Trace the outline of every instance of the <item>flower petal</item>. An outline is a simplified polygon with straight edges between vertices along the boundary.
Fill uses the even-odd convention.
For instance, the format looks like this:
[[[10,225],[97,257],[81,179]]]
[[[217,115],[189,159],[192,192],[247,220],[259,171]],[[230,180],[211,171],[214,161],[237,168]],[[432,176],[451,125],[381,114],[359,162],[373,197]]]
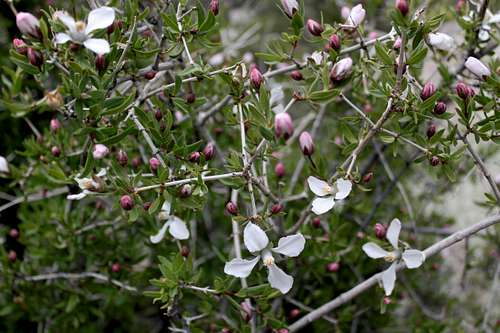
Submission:
[[[109,44],[106,40],[102,39],[97,39],[92,38],[85,40],[83,44],[88,49],[99,55],[108,53],[110,52],[110,48]]]
[[[160,242],[163,239],[167,229],[171,223],[171,221],[167,221],[162,227],[156,235],[150,236],[150,239],[151,243],[156,244]]]
[[[56,44],[63,44],[71,40],[71,37],[65,33],[57,33],[54,40]]]
[[[81,192],[77,194],[68,195],[67,198],[69,200],[80,200],[86,197],[87,195],[87,193],[83,191],[84,192]]]
[[[236,258],[225,264],[224,271],[226,274],[241,278],[247,278],[257,263],[260,257],[258,256],[250,260],[240,259]]]
[[[64,11],[57,11],[55,16],[68,28],[70,32],[76,31],[76,26],[74,18]]]
[[[9,171],[9,167],[8,162],[6,158],[2,156],[0,156],[0,172],[4,173],[8,173]]]
[[[268,280],[271,286],[272,287],[279,290],[283,294],[285,294],[292,288],[294,279],[293,277],[285,273],[284,271],[274,264],[268,266],[269,271],[268,274]]]
[[[396,267],[397,263],[393,262],[390,267],[386,270],[382,272],[382,281],[383,287],[385,291],[386,296],[390,296],[393,290],[395,285],[396,275]]]
[[[171,202],[170,200],[166,200],[163,204],[161,208],[161,211],[167,214],[168,215],[170,215],[171,211]]]
[[[402,255],[402,258],[409,269],[417,268],[420,267],[425,260],[425,254],[421,251],[414,249],[410,249],[405,251]]]
[[[398,249],[398,244],[399,236],[401,229],[401,222],[397,219],[393,219],[387,231],[386,237],[387,239],[395,249]]]
[[[330,187],[328,183],[313,176],[309,176],[307,180],[310,190],[316,195],[321,197],[329,194],[329,191]]]
[[[312,210],[316,215],[320,215],[325,213],[332,209],[334,205],[334,197],[332,196],[328,196],[330,197],[322,198],[318,197],[313,200],[312,205]]]
[[[302,234],[298,233],[298,234],[288,236],[280,238],[278,242],[278,246],[272,249],[273,251],[284,255],[290,257],[295,257],[299,255],[303,251],[305,244],[305,239]]]
[[[335,196],[335,199],[340,200],[345,199],[350,193],[352,189],[352,182],[346,179],[337,179],[336,184],[338,191]]]
[[[370,258],[377,259],[385,257],[389,254],[389,252],[383,249],[378,245],[376,243],[370,242],[365,244],[364,244],[362,248],[366,255],[370,257]]]
[[[265,248],[269,244],[269,240],[265,232],[258,226],[251,222],[247,224],[244,230],[244,234],[243,238],[246,247],[251,253],[260,251]]]
[[[112,24],[113,24],[115,17],[115,12],[113,8],[109,7],[100,7],[90,12],[87,21],[87,25],[85,31],[86,34],[88,34],[95,30],[100,29],[106,28]]]
[[[180,219],[180,218],[174,216],[170,219],[171,223],[169,229],[170,234],[175,238],[180,240],[184,240],[189,238],[189,231],[185,222]]]

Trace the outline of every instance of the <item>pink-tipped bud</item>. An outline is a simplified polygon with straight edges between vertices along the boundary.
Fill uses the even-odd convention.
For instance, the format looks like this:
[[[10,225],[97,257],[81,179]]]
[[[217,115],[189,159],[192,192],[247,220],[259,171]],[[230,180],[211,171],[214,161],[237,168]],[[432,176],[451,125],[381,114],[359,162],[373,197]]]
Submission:
[[[274,124],[275,128],[275,134],[277,138],[281,138],[282,137],[286,140],[292,136],[294,130],[293,121],[290,115],[286,112],[283,112],[276,115]]]
[[[7,255],[9,261],[11,262],[15,262],[17,259],[17,254],[14,250],[10,250],[8,253],[8,257]]]
[[[153,204],[150,202],[144,202],[143,205],[143,209],[147,212],[151,206]]]
[[[102,144],[96,144],[93,149],[93,155],[94,159],[102,159],[108,155],[109,154],[109,150],[108,147]]]
[[[236,204],[234,202],[230,201],[226,204],[226,211],[231,215],[232,215],[236,216],[238,213],[238,208]]]
[[[105,56],[101,54],[100,54],[96,56],[95,61],[95,66],[98,72],[103,72],[106,68],[107,67],[106,60]]]
[[[128,156],[126,152],[122,150],[119,150],[116,157],[118,163],[123,167],[127,165],[128,163]]]
[[[426,133],[426,134],[429,140],[432,136],[434,136],[436,132],[436,125],[431,123],[428,127]]]
[[[51,154],[55,157],[59,157],[61,155],[61,151],[59,147],[55,146],[54,145],[51,149]]]
[[[446,112],[447,107],[445,102],[440,101],[435,105],[434,109],[434,113],[437,115],[440,115]]]
[[[279,330],[278,328],[278,333],[289,333],[289,330],[286,328],[280,328]]]
[[[326,268],[328,272],[333,273],[338,272],[340,268],[340,263],[338,262],[330,262],[332,263],[328,263]]]
[[[43,36],[42,35],[40,29],[40,25],[39,21],[35,16],[30,13],[24,12],[19,12],[16,16],[16,24],[21,33],[28,36],[39,39]]]
[[[111,267],[111,269],[113,273],[116,273],[120,272],[121,269],[121,265],[118,263],[113,263]]]
[[[457,95],[461,98],[465,100],[474,96],[475,94],[474,90],[469,86],[462,82],[458,82],[460,83],[457,83],[456,88]]]
[[[189,197],[192,193],[192,186],[190,184],[186,184],[182,186],[181,187],[179,190],[179,195],[184,198]]]
[[[128,211],[132,209],[134,205],[134,202],[131,196],[129,195],[123,195],[120,199],[120,204],[123,209]]]
[[[383,299],[383,303],[386,305],[392,304],[391,303],[391,298],[387,296],[386,295]]]
[[[32,48],[28,48],[27,52],[27,56],[30,63],[30,64],[39,68],[42,66],[44,60],[43,59],[43,55],[39,52]]]
[[[400,49],[402,44],[402,40],[401,37],[398,36],[393,45],[393,49],[395,50],[399,50]]]
[[[22,39],[14,38],[12,43],[15,50],[17,52],[21,54],[26,55],[27,53],[27,44]]]
[[[157,121],[159,121],[163,118],[163,114],[161,110],[158,109],[156,110],[154,115]]]
[[[209,5],[209,11],[215,16],[217,16],[219,12],[219,0],[211,0],[210,4]]]
[[[291,310],[288,317],[290,318],[288,319],[293,319],[297,318],[300,314],[301,313],[300,309],[296,308],[295,308]]]
[[[284,207],[283,204],[279,203],[278,203],[271,205],[271,214],[273,214],[274,215],[279,213],[283,211]]]
[[[487,77],[491,75],[491,71],[490,70],[483,62],[478,59],[474,57],[468,57],[464,65],[469,71],[478,77],[484,80]]]
[[[303,80],[303,76],[302,74],[299,70],[295,70],[291,72],[290,76],[293,80],[298,81],[299,81]]]
[[[19,237],[19,231],[17,229],[13,228],[9,230],[9,236],[14,239],[18,239]]]
[[[433,166],[437,166],[439,165],[441,161],[439,157],[435,156],[432,156],[430,160],[429,161],[430,165]]]
[[[183,257],[186,258],[189,256],[190,252],[190,250],[188,246],[183,245],[180,252]]]
[[[213,142],[209,142],[204,148],[203,150],[203,154],[205,158],[206,161],[211,160],[215,155],[215,146]]]
[[[337,82],[341,81],[350,75],[352,71],[352,67],[353,63],[352,58],[348,57],[337,62],[333,67],[330,73],[330,78],[332,82]]]
[[[260,87],[264,79],[262,74],[254,63],[251,65],[250,74],[250,80],[251,84],[254,88],[258,90]]]
[[[275,167],[275,173],[278,178],[281,178],[285,176],[285,172],[286,173],[284,164],[282,162],[278,162]]]
[[[139,157],[134,157],[132,160],[132,166],[135,170],[136,169],[141,165],[141,161]]]
[[[150,168],[153,173],[156,173],[160,165],[160,162],[156,157],[152,157],[149,161]]]
[[[55,133],[59,131],[61,127],[61,123],[60,122],[57,118],[54,118],[50,120],[50,130]]]
[[[373,178],[373,172],[369,172],[363,176],[363,182],[366,183],[370,183]]]
[[[464,0],[458,0],[455,5],[455,10],[460,14],[465,7],[466,3],[466,1]]]
[[[189,156],[189,161],[193,163],[198,163],[200,159],[201,155],[199,152],[195,151],[196,152],[192,152]]]
[[[299,145],[302,152],[305,156],[311,156],[314,152],[314,144],[313,140],[311,136],[308,132],[305,131],[300,134],[299,139]]]
[[[312,222],[312,226],[315,228],[320,228],[321,226],[321,219],[318,217],[317,217],[313,219]]]
[[[158,71],[151,70],[147,72],[144,75],[144,76],[147,80],[151,80],[156,76],[157,72]]]
[[[385,239],[386,233],[386,229],[384,225],[380,223],[376,223],[374,227],[375,236],[380,239]]]
[[[317,36],[321,36],[321,34],[324,30],[324,29],[321,24],[314,20],[310,19],[308,19],[306,25],[308,30],[312,35]]]
[[[282,5],[284,13],[290,18],[292,18],[294,14],[298,11],[299,7],[297,0],[281,0]]]
[[[431,82],[427,82],[424,86],[421,92],[420,96],[423,101],[427,100],[428,99],[433,96],[436,92],[436,89],[435,85]]]
[[[194,93],[190,92],[191,93],[186,94],[186,102],[189,104],[191,104],[195,102],[196,100],[196,95]]]
[[[329,46],[333,49],[337,51],[339,51],[341,47],[341,41],[340,37],[336,34],[333,34],[329,39]]]
[[[396,0],[395,5],[396,9],[400,11],[403,16],[405,16],[408,14],[409,10],[409,5],[407,0]]]

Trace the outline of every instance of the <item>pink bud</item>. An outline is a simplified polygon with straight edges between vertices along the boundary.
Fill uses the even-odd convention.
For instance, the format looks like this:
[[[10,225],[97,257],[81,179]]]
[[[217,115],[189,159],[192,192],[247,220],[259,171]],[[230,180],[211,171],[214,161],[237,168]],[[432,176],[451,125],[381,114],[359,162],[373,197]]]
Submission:
[[[463,9],[466,4],[466,1],[464,0],[457,0],[457,1],[455,5],[455,9],[460,15],[460,13]]]
[[[8,257],[7,255],[9,261],[11,262],[15,262],[17,259],[17,254],[14,250],[10,250],[8,253]]]
[[[456,88],[457,95],[461,98],[465,100],[474,96],[475,94],[474,90],[469,86],[462,82],[458,82],[460,83],[457,83]]]
[[[61,151],[59,147],[55,146],[54,145],[51,149],[51,154],[55,157],[59,157],[61,153]]]
[[[189,197],[192,193],[192,186],[190,184],[186,184],[182,186],[179,191],[179,195],[184,198]]]
[[[288,113],[284,112],[283,112],[276,115],[274,124],[275,128],[275,134],[277,138],[285,137],[283,138],[286,140],[292,136],[294,130],[293,121],[291,117]]]
[[[468,57],[464,65],[469,71],[478,77],[482,79],[484,79],[492,74],[489,68],[482,62],[478,59],[474,57]]]
[[[205,147],[203,150],[203,154],[205,158],[206,161],[211,160],[215,155],[215,146],[213,142],[209,142]]]
[[[236,204],[234,202],[230,201],[226,204],[226,210],[229,214],[233,215],[237,215],[238,213],[238,208]]]
[[[133,161],[131,162],[134,169],[136,169],[140,166],[141,162],[140,158],[139,157],[135,157],[131,160]]]
[[[409,5],[407,1],[408,0],[396,0],[395,5],[396,8],[400,11],[403,16],[405,16],[408,14],[409,10]]]
[[[190,252],[190,250],[188,246],[183,245],[180,252],[183,257],[186,258],[189,256]]]
[[[289,330],[286,328],[280,328],[279,330],[278,328],[278,333],[289,333]]]
[[[308,132],[305,131],[300,134],[299,139],[299,145],[302,152],[305,156],[311,156],[314,152],[314,144],[313,140],[311,136]]]
[[[109,150],[105,145],[101,144],[96,144],[93,149],[93,155],[94,159],[101,159],[107,156],[109,152]]]
[[[258,90],[260,87],[264,79],[262,74],[254,63],[251,65],[250,74],[250,81],[253,87]]]
[[[402,41],[401,37],[398,36],[393,45],[393,49],[397,50],[401,48]]]
[[[153,173],[156,173],[160,165],[160,162],[156,157],[152,157],[149,161],[150,168]]]
[[[387,296],[386,295],[383,299],[383,303],[386,305],[392,304],[391,303],[391,298]]]
[[[144,75],[144,76],[147,80],[151,80],[152,79],[156,76],[157,72],[158,71],[151,70],[147,72]]]
[[[30,47],[27,51],[27,56],[30,63],[32,65],[40,68],[42,66],[43,62],[43,56],[41,53]]]
[[[352,67],[353,63],[351,58],[347,57],[337,62],[333,67],[330,73],[330,78],[332,82],[337,82],[341,81],[350,75],[352,71]]]
[[[278,203],[271,205],[271,214],[275,215],[276,214],[280,213],[284,208],[283,204],[279,203]]]
[[[211,0],[210,4],[209,5],[209,11],[215,16],[217,16],[219,12],[219,0]]]
[[[117,273],[121,270],[121,265],[118,263],[113,263],[111,268],[112,272]]]
[[[431,97],[435,94],[436,90],[436,89],[435,85],[431,82],[427,82],[424,86],[421,92],[420,98],[424,101]]]
[[[22,39],[14,38],[12,44],[13,42],[13,46],[16,51],[17,52],[21,54],[26,55],[27,53],[27,46],[25,42]]]
[[[107,66],[106,61],[106,59],[104,55],[100,54],[96,56],[95,61],[95,66],[98,72],[101,72],[105,70]]]
[[[348,16],[346,23],[351,26],[356,27],[360,25],[364,20],[366,15],[366,11],[363,7],[362,4],[359,4],[354,7],[353,7]]]
[[[380,239],[384,239],[386,235],[386,230],[385,226],[380,223],[376,223],[374,227],[375,235],[376,237]]]
[[[321,226],[321,219],[318,217],[317,217],[313,219],[312,222],[312,226],[315,228],[320,228]]]
[[[14,239],[18,239],[19,237],[19,231],[17,229],[13,228],[9,230],[9,236]]]
[[[438,115],[440,115],[446,112],[447,107],[445,102],[440,101],[435,105],[434,109],[434,113]]]
[[[327,265],[327,271],[333,273],[338,272],[340,268],[340,263],[338,262],[332,262],[328,264]]]
[[[434,136],[436,132],[436,125],[431,123],[428,127],[426,133],[426,134],[429,140],[432,136]]]
[[[298,11],[299,6],[297,1],[295,0],[281,0],[282,6],[285,13],[289,18],[292,18],[294,14]]]
[[[189,104],[191,104],[195,102],[196,100],[196,96],[193,92],[189,92],[191,93],[186,94],[186,102]]]
[[[60,122],[57,118],[52,118],[50,122],[50,130],[55,133],[55,132],[59,131],[61,127],[61,123]]]
[[[435,156],[432,156],[429,162],[431,166],[437,166],[439,165],[441,161],[439,157]]]
[[[122,167],[127,165],[128,163],[128,156],[126,152],[122,150],[119,150],[117,154],[117,161]]]
[[[39,27],[40,25],[39,20],[35,16],[30,13],[24,12],[19,12],[16,16],[16,24],[21,33],[25,35],[30,36],[34,38],[39,39],[42,37],[41,32]]]
[[[296,308],[295,308],[291,310],[289,314],[289,319],[293,319],[298,317],[299,316],[301,312],[300,313],[300,309]]]
[[[321,24],[314,20],[310,19],[308,19],[306,25],[308,30],[312,35],[317,36],[321,36],[321,34],[324,30],[324,29],[321,25]]]
[[[127,195],[123,195],[120,199],[120,204],[123,209],[128,211],[132,209],[134,205],[134,202],[131,196]]]
[[[195,151],[196,152],[192,152],[189,157],[189,161],[193,163],[198,163],[200,159],[201,155],[199,152]]]
[[[282,178],[285,174],[286,173],[284,164],[282,162],[278,162],[275,167],[275,173],[278,178]]]
[[[340,50],[341,46],[341,41],[340,37],[336,34],[333,34],[329,39],[329,44],[331,48],[337,51]]]
[[[365,183],[369,183],[373,178],[373,172],[369,172],[363,176],[363,182]]]
[[[299,70],[296,70],[292,71],[290,75],[293,80],[298,81],[299,81],[303,80],[303,76],[301,72]]]

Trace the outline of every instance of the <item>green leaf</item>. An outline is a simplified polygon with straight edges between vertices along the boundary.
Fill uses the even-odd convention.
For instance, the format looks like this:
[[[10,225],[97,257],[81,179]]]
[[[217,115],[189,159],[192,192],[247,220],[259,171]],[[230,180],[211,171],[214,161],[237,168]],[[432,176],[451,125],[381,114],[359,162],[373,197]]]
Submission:
[[[426,48],[425,43],[422,42],[417,48],[412,51],[408,60],[407,61],[407,65],[412,65],[420,63],[425,57],[428,51],[427,46]]]
[[[378,40],[375,44],[375,48],[377,56],[382,60],[382,62],[386,64],[387,65],[391,66],[394,64],[394,60],[389,56],[389,50],[382,45]]]
[[[330,90],[317,91],[310,93],[308,99],[314,102],[319,102],[323,103],[331,100],[339,95],[340,91],[339,89],[334,89]]]

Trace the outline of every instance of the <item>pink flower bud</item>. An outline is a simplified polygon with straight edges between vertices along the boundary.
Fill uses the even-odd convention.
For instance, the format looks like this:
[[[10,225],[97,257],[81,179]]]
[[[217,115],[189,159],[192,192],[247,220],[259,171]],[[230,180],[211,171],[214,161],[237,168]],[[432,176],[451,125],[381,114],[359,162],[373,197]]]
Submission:
[[[94,159],[101,159],[107,156],[109,152],[109,148],[102,144],[96,144],[93,149],[93,155]]]
[[[305,156],[311,156],[314,152],[314,144],[313,140],[311,136],[308,132],[305,131],[300,134],[299,139],[299,145],[302,152]]]
[[[401,48],[402,41],[401,37],[398,36],[395,41],[393,45],[393,49],[397,50]]]
[[[151,70],[147,72],[144,75],[144,76],[147,80],[151,80],[156,76],[157,72],[158,71]]]
[[[134,205],[134,202],[131,196],[127,195],[123,195],[120,199],[120,204],[123,209],[128,211],[132,209]]]
[[[59,157],[61,153],[61,151],[59,147],[55,146],[54,145],[51,149],[51,154],[55,157]]]
[[[384,225],[380,223],[376,223],[374,227],[375,235],[376,237],[380,239],[384,239],[386,235],[386,229]]]
[[[436,125],[431,123],[428,127],[426,133],[426,134],[429,140],[432,136],[434,136],[436,132]]]
[[[279,213],[283,211],[284,207],[283,204],[279,203],[278,203],[271,205],[271,214],[273,214],[274,215]]]
[[[14,250],[10,250],[8,253],[8,257],[7,255],[9,261],[11,262],[15,262],[17,259],[17,254]]]
[[[61,123],[60,122],[57,118],[54,118],[50,120],[50,130],[55,133],[55,132],[59,131],[61,127]]]
[[[292,71],[290,75],[293,80],[298,81],[299,81],[303,80],[303,76],[301,72],[299,70],[296,70]]]
[[[19,231],[17,229],[13,228],[9,230],[9,236],[14,239],[18,239],[19,237]]]
[[[151,206],[153,204],[150,202],[144,202],[143,205],[143,209],[147,212]]]
[[[321,24],[314,20],[310,19],[308,19],[306,25],[308,30],[312,35],[317,36],[321,36],[321,34],[324,30],[324,29],[321,25]]]
[[[121,269],[121,265],[118,263],[113,263],[111,269],[113,273],[118,273]]]
[[[489,68],[482,62],[478,59],[474,57],[468,57],[465,63],[465,67],[472,73],[478,77],[482,79],[484,79],[492,74]]]
[[[291,117],[288,113],[284,112],[283,112],[276,115],[274,124],[275,128],[275,134],[277,138],[285,137],[283,138],[286,140],[292,136],[294,130],[293,121]]]
[[[278,178],[282,178],[285,174],[286,173],[284,164],[282,162],[278,162],[275,167],[275,173]]]
[[[16,51],[17,52],[21,54],[26,55],[27,53],[27,46],[25,42],[22,39],[14,38],[12,44],[13,42],[13,46]]]
[[[329,39],[329,46],[333,49],[337,51],[340,50],[341,46],[341,41],[340,37],[336,34],[333,34]]]
[[[209,142],[205,147],[203,150],[203,154],[205,158],[206,161],[211,160],[215,155],[215,146],[213,142]]]
[[[186,258],[189,256],[190,252],[190,250],[188,246],[183,245],[180,252],[183,257]]]
[[[140,166],[141,162],[140,158],[139,157],[135,157],[131,160],[133,161],[131,162],[134,169],[136,169]]]
[[[431,166],[437,166],[439,165],[441,161],[439,157],[435,156],[432,156],[429,162]]]
[[[182,186],[179,191],[179,195],[184,198],[189,197],[192,193],[192,186],[190,184],[186,184]]]
[[[327,265],[327,271],[333,273],[338,272],[340,268],[340,263],[338,262],[332,262],[328,264]]]
[[[191,104],[195,102],[196,100],[196,95],[194,93],[190,92],[191,93],[186,94],[186,102],[189,104]]]
[[[234,202],[230,201],[226,204],[226,210],[229,214],[234,215],[234,216],[238,214],[238,208],[236,204]]]
[[[462,82],[458,82],[460,83],[457,83],[456,88],[457,95],[461,98],[465,100],[474,96],[475,94],[474,90],[469,86]]]
[[[16,16],[16,24],[21,33],[27,36],[34,37],[32,38],[40,39],[42,36],[40,29],[40,25],[39,21],[35,16],[30,13],[24,12],[19,12]]]
[[[423,101],[424,101],[431,97],[435,94],[436,90],[436,89],[435,85],[431,82],[427,82],[424,86],[421,92],[420,96]]]
[[[288,317],[290,318],[288,319],[293,319],[297,318],[300,314],[301,313],[300,309],[296,308],[295,308],[291,310]]]
[[[189,156],[189,161],[193,163],[198,163],[200,159],[201,155],[199,152],[195,151],[196,152],[192,152]]]
[[[386,305],[392,304],[391,303],[391,298],[387,296],[386,295],[383,299],[383,303]]]
[[[365,183],[369,183],[373,178],[373,172],[369,172],[363,176],[363,182]]]
[[[456,4],[455,5],[455,9],[458,13],[459,14],[460,14],[462,10],[463,10],[466,4],[466,1],[464,0],[457,0]]]
[[[128,156],[126,152],[122,150],[119,150],[116,157],[118,163],[123,167],[127,165],[128,163]]]
[[[350,75],[352,71],[352,67],[353,63],[351,58],[347,57],[337,62],[333,67],[330,73],[330,78],[332,82],[337,82],[341,81]]]
[[[149,161],[150,168],[153,173],[156,173],[160,165],[160,162],[156,157],[152,157]]]
[[[156,110],[154,115],[156,120],[159,121],[163,118],[163,114],[161,110],[158,109]]]
[[[279,330],[278,328],[278,333],[289,333],[289,330],[286,328],[280,328]]]
[[[409,9],[409,5],[407,1],[408,0],[396,0],[395,5],[396,8],[400,11],[403,16],[406,16],[408,13]]]
[[[101,72],[105,70],[107,66],[106,61],[106,59],[104,55],[100,54],[96,56],[95,61],[95,66],[98,72]]]
[[[39,52],[32,48],[28,48],[27,52],[27,56],[30,63],[32,65],[40,68],[42,66],[43,62],[43,55]]]
[[[282,6],[285,13],[289,18],[292,18],[294,14],[298,11],[299,6],[297,1],[295,0],[281,0]]]
[[[219,0],[211,0],[210,4],[209,5],[209,11],[215,16],[217,16],[219,12]]]
[[[312,222],[312,226],[315,228],[320,228],[321,226],[321,219],[318,217],[317,217],[313,219]]]
[[[250,74],[250,81],[253,87],[258,90],[260,87],[264,79],[262,74],[254,63],[251,65]]]
[[[440,101],[435,105],[434,109],[434,113],[437,115],[440,115],[446,112],[447,107],[445,102]]]
[[[352,8],[346,21],[346,24],[355,27],[359,26],[364,20],[366,15],[366,12],[362,5],[363,4],[359,4]]]

